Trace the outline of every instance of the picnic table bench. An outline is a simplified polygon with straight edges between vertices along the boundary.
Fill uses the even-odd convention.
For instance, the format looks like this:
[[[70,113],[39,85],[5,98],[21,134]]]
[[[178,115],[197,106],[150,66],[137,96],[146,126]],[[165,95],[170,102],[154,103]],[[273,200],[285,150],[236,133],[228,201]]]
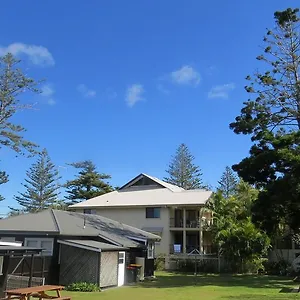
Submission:
[[[0,300],[4,299],[6,300],[13,299],[28,300],[32,298],[45,299],[69,300],[72,298],[68,297],[62,297],[60,292],[65,288],[63,286],[49,285],[41,285],[43,286],[38,286],[23,288],[8,290],[6,292],[6,298],[4,298],[0,299]],[[48,291],[52,291],[56,292],[56,296],[49,295],[45,292],[50,292]]]

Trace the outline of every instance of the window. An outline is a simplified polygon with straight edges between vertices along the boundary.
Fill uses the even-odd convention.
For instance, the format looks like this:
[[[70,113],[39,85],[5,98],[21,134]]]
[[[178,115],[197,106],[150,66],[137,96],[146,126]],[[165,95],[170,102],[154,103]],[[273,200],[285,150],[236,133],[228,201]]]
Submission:
[[[125,257],[125,253],[123,252],[119,252],[118,257],[118,262],[119,264],[123,264],[124,262]]]
[[[160,208],[158,207],[153,207],[149,208],[146,208],[146,218],[160,218]]]
[[[42,255],[45,256],[52,256],[53,254],[53,239],[49,238],[25,238],[25,240],[24,244],[26,247],[41,248],[42,250]]]
[[[149,242],[148,244],[147,253],[147,258],[150,259],[154,259],[154,244],[153,242]]]

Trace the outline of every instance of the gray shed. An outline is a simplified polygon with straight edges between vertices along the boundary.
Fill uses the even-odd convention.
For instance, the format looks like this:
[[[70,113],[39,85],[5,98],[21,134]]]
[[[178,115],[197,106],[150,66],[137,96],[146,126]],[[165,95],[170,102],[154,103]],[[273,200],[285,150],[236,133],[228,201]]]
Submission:
[[[68,285],[75,282],[87,282],[96,284],[100,286],[100,288],[104,288],[112,286],[120,286],[124,284],[125,278],[125,252],[127,248],[116,246],[92,240],[58,240],[60,247],[60,267],[59,282],[64,285]]]

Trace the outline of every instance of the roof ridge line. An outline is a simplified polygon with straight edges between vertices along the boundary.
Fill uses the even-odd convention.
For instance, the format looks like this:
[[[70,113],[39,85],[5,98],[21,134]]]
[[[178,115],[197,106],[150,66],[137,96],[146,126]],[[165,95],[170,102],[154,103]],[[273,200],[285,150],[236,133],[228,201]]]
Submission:
[[[59,223],[54,212],[54,209],[51,209],[51,213],[54,220],[54,222],[58,232],[60,233],[61,232],[60,228]]]

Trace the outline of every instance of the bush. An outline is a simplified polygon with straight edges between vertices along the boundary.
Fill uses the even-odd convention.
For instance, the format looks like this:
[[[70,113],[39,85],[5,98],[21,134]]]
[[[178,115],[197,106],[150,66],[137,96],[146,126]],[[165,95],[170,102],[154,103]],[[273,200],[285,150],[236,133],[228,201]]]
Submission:
[[[154,266],[155,271],[164,271],[165,269],[165,257],[162,255],[159,256],[155,259]]]
[[[290,263],[284,260],[281,260],[277,261],[268,261],[264,264],[267,274],[272,275],[289,275],[291,272],[291,267]]]
[[[66,287],[66,290],[70,291],[87,292],[99,292],[100,290],[99,286],[96,285],[96,284],[84,282],[76,282],[71,284]]]

